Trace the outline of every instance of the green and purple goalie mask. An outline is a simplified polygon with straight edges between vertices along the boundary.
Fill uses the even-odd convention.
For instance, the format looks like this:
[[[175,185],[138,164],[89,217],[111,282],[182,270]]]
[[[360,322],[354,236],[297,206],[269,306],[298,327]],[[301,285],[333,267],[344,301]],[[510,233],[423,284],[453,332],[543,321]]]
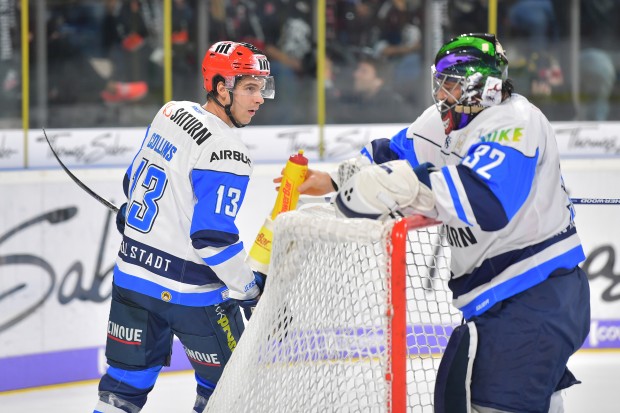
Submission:
[[[503,82],[507,77],[508,61],[501,45],[492,34],[465,34],[456,37],[445,44],[436,55],[435,62],[432,68],[433,98],[438,109],[441,113],[446,133],[463,128],[482,110],[486,107],[497,105],[501,103]]]

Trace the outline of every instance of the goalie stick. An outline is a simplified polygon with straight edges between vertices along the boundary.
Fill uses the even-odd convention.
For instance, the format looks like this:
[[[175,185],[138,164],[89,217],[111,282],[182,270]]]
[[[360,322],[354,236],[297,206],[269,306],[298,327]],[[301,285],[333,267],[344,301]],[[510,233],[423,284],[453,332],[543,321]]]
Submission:
[[[620,198],[571,198],[571,203],[578,205],[620,205]]]
[[[46,133],[45,129],[42,129],[45,138],[49,146],[52,153],[62,168],[67,174],[77,185],[94,198],[113,212],[118,214],[119,208],[109,201],[105,199],[96,193],[75,176],[64,164],[60,159],[53,147]]]
[[[620,198],[570,198],[571,202],[576,205],[620,205]],[[300,197],[299,201],[300,205],[312,204],[317,203],[329,203],[331,200],[331,196],[303,196],[305,197]]]

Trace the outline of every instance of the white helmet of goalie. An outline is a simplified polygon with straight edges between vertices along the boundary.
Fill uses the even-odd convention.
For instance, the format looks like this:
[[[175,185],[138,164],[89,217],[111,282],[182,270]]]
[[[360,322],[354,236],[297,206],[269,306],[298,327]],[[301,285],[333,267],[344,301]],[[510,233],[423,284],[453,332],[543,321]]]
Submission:
[[[365,168],[346,181],[338,193],[335,200],[336,209],[339,215],[350,218],[364,218],[384,220],[391,218],[395,218],[410,214],[415,210],[421,212],[433,210],[435,203],[434,196],[430,188],[420,182],[408,161],[404,160],[396,160],[377,165],[371,165]]]

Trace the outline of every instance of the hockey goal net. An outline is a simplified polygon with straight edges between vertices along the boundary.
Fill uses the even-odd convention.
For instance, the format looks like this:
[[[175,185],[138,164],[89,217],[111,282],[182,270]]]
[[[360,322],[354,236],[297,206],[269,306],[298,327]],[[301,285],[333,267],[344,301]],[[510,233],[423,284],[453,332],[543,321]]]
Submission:
[[[416,229],[416,217],[384,223],[365,219],[348,220],[337,218],[329,207],[321,206],[283,214],[276,219],[270,272],[264,293],[207,407],[207,412],[433,412],[433,386],[441,355],[453,327],[460,323],[460,313],[450,304],[451,296],[447,287],[449,276],[449,250],[439,227]]]

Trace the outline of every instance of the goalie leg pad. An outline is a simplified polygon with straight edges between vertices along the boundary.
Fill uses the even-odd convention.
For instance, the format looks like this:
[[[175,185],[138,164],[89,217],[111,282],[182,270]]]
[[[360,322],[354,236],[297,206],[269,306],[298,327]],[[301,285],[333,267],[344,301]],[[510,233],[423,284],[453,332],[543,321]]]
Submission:
[[[438,369],[434,395],[435,413],[470,413],[470,388],[473,365],[477,348],[477,331],[474,322],[469,322],[456,328],[452,333]]]

